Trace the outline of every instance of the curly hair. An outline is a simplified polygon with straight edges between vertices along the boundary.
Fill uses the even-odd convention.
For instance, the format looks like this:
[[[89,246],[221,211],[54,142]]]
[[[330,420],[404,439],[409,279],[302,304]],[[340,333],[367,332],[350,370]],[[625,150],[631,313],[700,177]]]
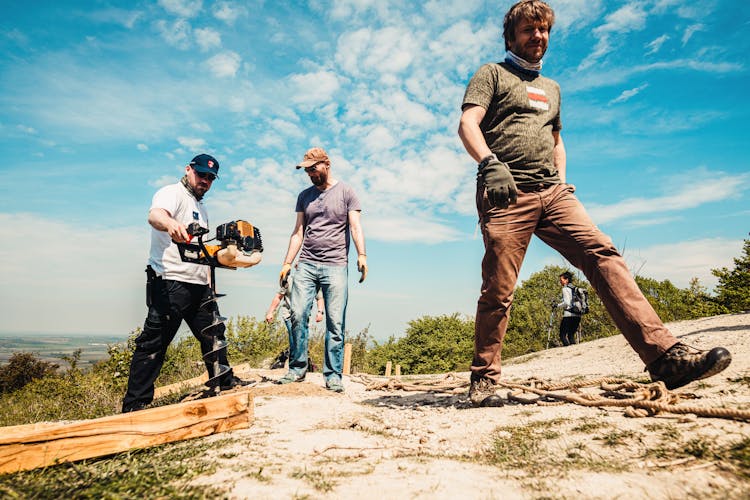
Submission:
[[[548,4],[541,0],[521,0],[512,6],[506,14],[504,18],[503,29],[503,34],[506,49],[510,49],[510,42],[515,41],[515,27],[523,20],[531,20],[540,23],[546,24],[547,28],[551,31],[555,18],[554,12]]]
[[[569,282],[567,283],[572,283],[573,281],[573,276],[571,272],[570,271],[566,271],[559,275],[559,276],[564,278]]]

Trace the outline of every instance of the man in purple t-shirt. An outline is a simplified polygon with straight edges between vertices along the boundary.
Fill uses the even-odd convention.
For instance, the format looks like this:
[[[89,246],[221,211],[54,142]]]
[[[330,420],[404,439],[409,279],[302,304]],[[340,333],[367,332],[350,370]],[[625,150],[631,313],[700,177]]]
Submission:
[[[322,290],[325,306],[326,325],[325,352],[323,370],[327,388],[335,392],[343,392],[342,377],[346,306],[348,298],[348,256],[350,236],[358,253],[357,268],[361,274],[360,283],[366,278],[367,270],[364,236],[360,221],[361,206],[358,197],[350,186],[332,177],[330,159],[322,148],[315,147],[307,151],[297,169],[304,168],[313,185],[300,193],[296,205],[296,223],[290,238],[288,249],[280,275],[282,285],[286,281],[295,257],[300,253],[299,260],[291,293],[291,323],[289,372],[277,382],[283,384],[304,380],[308,367],[308,318],[313,301],[318,290]]]

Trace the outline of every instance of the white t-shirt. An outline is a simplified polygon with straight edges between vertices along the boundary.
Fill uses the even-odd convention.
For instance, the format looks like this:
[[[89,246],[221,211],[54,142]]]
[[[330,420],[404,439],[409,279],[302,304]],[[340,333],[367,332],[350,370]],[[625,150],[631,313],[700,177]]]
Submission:
[[[152,227],[151,238],[151,246],[149,263],[157,275],[167,279],[199,284],[208,284],[210,271],[208,266],[184,262],[180,258],[178,247],[171,239],[167,232],[157,230]],[[202,227],[209,228],[207,213],[203,204],[195,199],[180,182],[163,187],[157,191],[152,200],[151,209],[159,208],[167,211],[173,218],[187,227],[191,222],[198,222]]]

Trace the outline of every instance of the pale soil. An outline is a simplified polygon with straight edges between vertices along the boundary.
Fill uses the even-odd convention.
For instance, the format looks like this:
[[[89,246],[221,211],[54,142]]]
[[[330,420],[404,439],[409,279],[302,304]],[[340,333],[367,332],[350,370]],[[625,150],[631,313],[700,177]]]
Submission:
[[[220,472],[199,478],[198,482],[223,487],[230,498],[462,498],[750,498],[747,457],[744,470],[726,458],[728,447],[750,436],[750,423],[724,419],[669,415],[640,418],[626,418],[622,407],[592,408],[569,404],[550,406],[508,404],[501,408],[471,408],[465,390],[458,394],[393,391],[368,391],[352,377],[345,377],[346,392],[340,395],[325,391],[320,373],[308,374],[307,381],[286,386],[272,385],[267,379],[281,377],[285,370],[240,372],[242,377],[262,380],[254,390],[255,420],[249,429],[214,436],[208,439],[232,438],[233,445],[214,452]],[[682,404],[750,410],[750,314],[736,314],[670,324],[671,330],[683,341],[702,349],[722,345],[733,353],[732,365],[719,375],[686,386],[677,392],[694,394],[699,398]],[[520,381],[532,377],[557,381],[608,376],[645,380],[642,364],[621,335],[566,348],[557,348],[509,361],[504,370],[504,381]],[[489,453],[495,442],[512,445],[508,460],[493,460]],[[714,451],[700,455],[699,449]]]

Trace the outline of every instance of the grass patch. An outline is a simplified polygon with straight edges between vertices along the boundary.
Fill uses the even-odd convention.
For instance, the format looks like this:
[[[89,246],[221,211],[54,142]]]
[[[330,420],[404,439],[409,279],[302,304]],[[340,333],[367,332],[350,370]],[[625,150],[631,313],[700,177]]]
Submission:
[[[612,447],[620,446],[628,444],[628,441],[634,439],[641,441],[639,434],[633,431],[627,430],[614,430],[603,435],[595,437],[594,439],[602,440],[605,445]]]
[[[316,490],[324,493],[331,492],[335,487],[337,483],[333,480],[329,478],[321,471],[312,471],[305,468],[295,468],[289,475],[291,478],[303,480],[307,482]]]
[[[604,427],[608,427],[611,425],[604,422],[596,420],[589,421],[585,421],[581,424],[576,426],[571,429],[574,432],[589,434]]]
[[[89,460],[0,476],[0,498],[65,498],[86,499],[117,498],[178,498],[183,499],[226,498],[222,489],[211,486],[189,484],[197,476],[215,473],[218,464],[207,457],[207,450],[231,444],[229,440],[218,440],[213,442],[193,440],[174,444],[169,444],[142,450],[137,450],[94,461]]]

